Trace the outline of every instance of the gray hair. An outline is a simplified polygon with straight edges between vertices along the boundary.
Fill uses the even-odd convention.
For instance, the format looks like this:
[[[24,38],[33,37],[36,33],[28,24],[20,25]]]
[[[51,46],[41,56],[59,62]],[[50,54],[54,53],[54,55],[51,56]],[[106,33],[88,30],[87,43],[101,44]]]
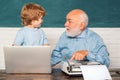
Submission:
[[[88,23],[88,20],[89,22],[88,16],[85,12],[84,13],[80,15],[80,18],[81,22],[85,22],[87,27]]]

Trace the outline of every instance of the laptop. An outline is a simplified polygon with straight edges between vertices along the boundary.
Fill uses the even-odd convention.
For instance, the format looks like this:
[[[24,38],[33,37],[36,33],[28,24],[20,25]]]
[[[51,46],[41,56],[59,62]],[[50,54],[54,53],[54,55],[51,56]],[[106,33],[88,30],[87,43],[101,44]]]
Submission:
[[[49,46],[5,46],[3,47],[4,51],[5,61],[6,73],[51,73],[51,63],[50,65],[51,59],[51,47]]]

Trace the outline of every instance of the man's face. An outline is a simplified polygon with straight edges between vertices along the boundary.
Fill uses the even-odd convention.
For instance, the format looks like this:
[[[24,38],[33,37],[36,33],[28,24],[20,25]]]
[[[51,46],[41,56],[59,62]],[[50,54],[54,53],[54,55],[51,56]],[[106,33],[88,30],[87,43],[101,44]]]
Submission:
[[[81,28],[81,24],[80,19],[78,15],[74,15],[68,14],[66,17],[66,24],[65,22],[66,31],[67,35],[71,37],[74,37],[80,34],[81,33],[80,26]]]

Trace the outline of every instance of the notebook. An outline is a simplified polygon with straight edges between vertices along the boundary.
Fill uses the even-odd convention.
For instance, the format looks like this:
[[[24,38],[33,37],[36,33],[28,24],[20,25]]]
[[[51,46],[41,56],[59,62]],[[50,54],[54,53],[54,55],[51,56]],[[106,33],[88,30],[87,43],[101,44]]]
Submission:
[[[51,73],[51,66],[50,61],[51,63],[50,59],[51,61],[50,57],[51,59],[51,47],[49,46],[5,46],[3,47],[4,51],[5,61],[6,73]]]

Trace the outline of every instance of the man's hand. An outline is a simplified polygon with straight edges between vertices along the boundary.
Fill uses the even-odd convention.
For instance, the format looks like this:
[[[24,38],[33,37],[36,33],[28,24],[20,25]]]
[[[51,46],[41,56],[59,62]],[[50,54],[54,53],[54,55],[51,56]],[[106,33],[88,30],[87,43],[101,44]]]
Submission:
[[[88,51],[86,50],[82,50],[75,52],[70,59],[71,60],[83,60],[85,57],[86,55],[87,57]]]

